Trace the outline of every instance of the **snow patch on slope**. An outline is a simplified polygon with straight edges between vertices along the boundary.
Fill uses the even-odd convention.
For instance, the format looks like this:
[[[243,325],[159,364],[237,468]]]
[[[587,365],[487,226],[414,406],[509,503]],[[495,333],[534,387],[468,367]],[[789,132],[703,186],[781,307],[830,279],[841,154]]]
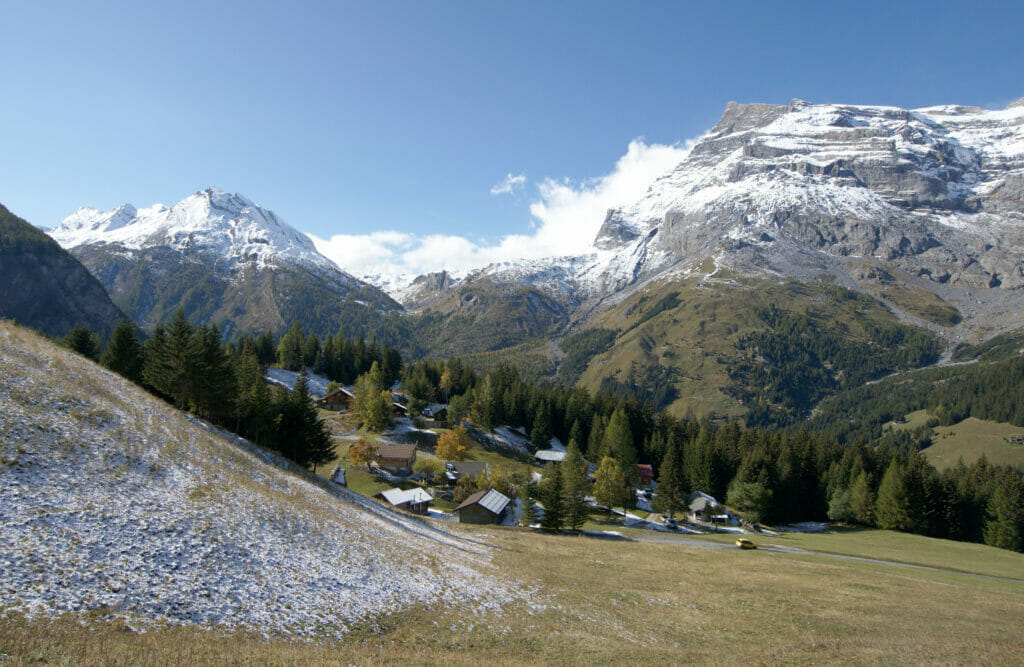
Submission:
[[[341,637],[353,624],[421,604],[436,608],[464,606],[476,614],[500,614],[503,606],[531,594],[501,576],[489,562],[489,547],[387,509],[293,468],[275,455],[181,414],[110,373],[19,329],[0,324],[0,405],[0,610],[43,615],[102,609],[141,623],[195,624],[308,637]]]

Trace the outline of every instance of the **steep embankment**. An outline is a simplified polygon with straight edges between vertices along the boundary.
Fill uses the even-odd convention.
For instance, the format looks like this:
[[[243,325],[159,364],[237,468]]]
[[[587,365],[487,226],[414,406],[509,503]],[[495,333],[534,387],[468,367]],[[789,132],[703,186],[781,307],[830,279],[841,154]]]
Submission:
[[[122,379],[9,323],[0,322],[0,563],[0,610],[37,614],[105,610],[134,620],[217,626],[305,636],[339,636],[353,625],[418,605],[461,605],[484,615],[523,595],[518,586],[501,578],[489,562],[489,547],[386,510],[293,468],[275,456],[177,412]]]

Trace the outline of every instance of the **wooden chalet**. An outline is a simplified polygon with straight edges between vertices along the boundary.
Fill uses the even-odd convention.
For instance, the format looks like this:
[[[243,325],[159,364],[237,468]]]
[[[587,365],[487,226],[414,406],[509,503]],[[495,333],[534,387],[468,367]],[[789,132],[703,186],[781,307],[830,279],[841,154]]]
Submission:
[[[476,492],[464,500],[454,511],[461,523],[483,524],[500,523],[504,516],[510,501],[508,497],[492,489],[487,489]]]
[[[373,463],[378,467],[396,475],[407,475],[412,474],[417,452],[415,444],[383,444],[378,447]]]
[[[317,406],[324,409],[339,411],[350,409],[355,399],[354,394],[348,389],[341,387],[330,392],[316,401]]]

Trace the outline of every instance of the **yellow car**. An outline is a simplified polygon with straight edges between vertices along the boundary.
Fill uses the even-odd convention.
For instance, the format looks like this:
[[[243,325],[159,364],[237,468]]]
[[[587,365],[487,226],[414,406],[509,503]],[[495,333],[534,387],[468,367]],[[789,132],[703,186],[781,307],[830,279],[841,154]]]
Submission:
[[[736,546],[742,549],[757,549],[756,545],[751,541],[745,538],[740,538],[735,541]]]

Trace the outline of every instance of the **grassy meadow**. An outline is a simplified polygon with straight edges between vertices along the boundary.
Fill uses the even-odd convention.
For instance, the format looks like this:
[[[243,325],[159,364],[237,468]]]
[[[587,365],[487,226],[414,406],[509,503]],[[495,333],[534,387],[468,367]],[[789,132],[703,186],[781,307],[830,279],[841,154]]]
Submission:
[[[941,471],[956,465],[961,458],[969,465],[984,455],[991,464],[1012,466],[1024,473],[1024,445],[1006,442],[1006,437],[1013,435],[1024,435],[1024,428],[1010,424],[970,417],[952,426],[935,426],[932,430],[932,445],[921,451],[932,465]],[[931,417],[927,410],[919,410],[906,415],[903,423],[890,423],[885,427],[897,430],[910,430],[925,426]]]
[[[475,618],[456,608],[415,609],[356,629],[342,643],[327,644],[187,628],[156,628],[143,633],[125,630],[123,621],[96,617],[87,625],[70,616],[53,621],[8,617],[0,627],[0,651],[13,665],[39,661],[59,663],[156,664],[205,662],[278,664],[323,663],[573,663],[784,662],[898,662],[1017,663],[1024,652],[1024,583],[997,581],[949,573],[770,551],[711,550],[673,544],[546,535],[520,530],[452,526],[494,546],[494,562],[537,591],[531,601]],[[780,541],[790,545],[877,557],[894,556],[983,573],[1024,574],[1024,555],[895,533],[864,531],[855,533],[758,538],[757,542]]]

